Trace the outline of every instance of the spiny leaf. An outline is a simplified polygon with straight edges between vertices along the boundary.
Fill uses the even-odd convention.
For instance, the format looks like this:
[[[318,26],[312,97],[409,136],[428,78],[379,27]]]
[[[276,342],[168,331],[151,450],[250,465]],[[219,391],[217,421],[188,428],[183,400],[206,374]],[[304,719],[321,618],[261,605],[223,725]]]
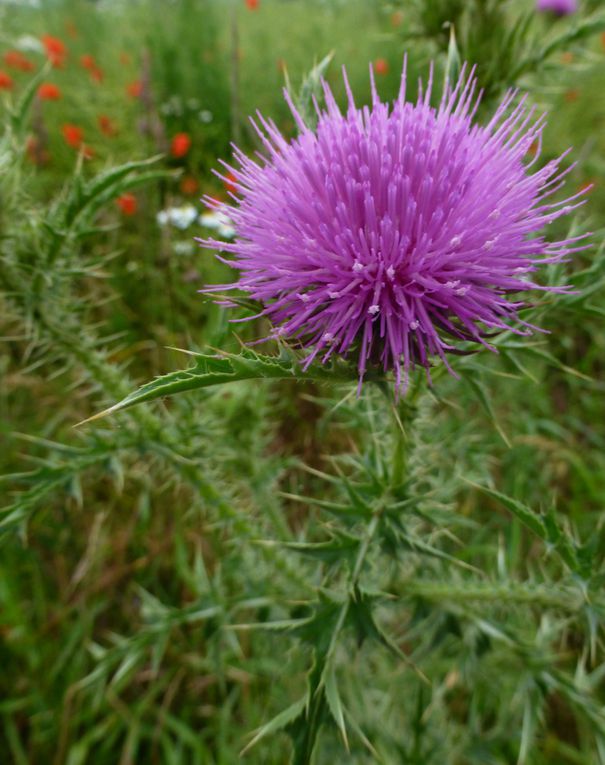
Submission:
[[[466,381],[477,396],[477,398],[492,422],[498,433],[508,448],[511,449],[511,443],[501,426],[498,420],[488,394],[482,383],[474,376],[468,375],[464,375]]]
[[[249,379],[292,379],[301,381],[308,380],[331,382],[353,381],[358,375],[356,368],[350,365],[336,363],[329,365],[315,365],[304,371],[300,364],[300,359],[294,355],[278,357],[262,356],[246,349],[239,354],[222,353],[220,356],[184,351],[196,359],[193,367],[164,375],[144,385],[110,408],[83,421],[80,425],[112,414],[141,403],[183,392]]]
[[[245,754],[262,739],[271,734],[283,729],[290,723],[295,721],[304,712],[307,701],[306,695],[300,699],[284,710],[266,724],[259,728],[249,743],[240,751],[240,757]]]
[[[499,492],[465,479],[470,485],[500,502],[537,536],[557,549],[562,558],[572,571],[582,574],[582,567],[578,559],[577,548],[575,544],[558,525],[552,513],[547,516],[540,515],[521,502]]]
[[[359,539],[353,536],[348,535],[341,531],[334,530],[333,538],[327,541],[316,543],[293,542],[283,543],[287,548],[301,554],[316,558],[326,563],[331,564],[337,563],[346,560],[352,560],[359,547],[360,543]]]
[[[349,747],[345,722],[344,717],[344,709],[341,701],[333,666],[330,663],[326,668],[322,677],[325,690],[326,699],[331,713],[341,734],[347,752],[349,751]]]
[[[317,116],[313,104],[313,98],[321,95],[321,84],[324,76],[334,56],[334,51],[328,53],[325,57],[308,72],[304,78],[296,101],[296,106],[305,124],[312,129],[316,126]]]
[[[11,125],[16,135],[20,136],[24,131],[32,103],[36,95],[39,86],[50,70],[50,64],[46,63],[35,76],[30,79],[10,115]]]

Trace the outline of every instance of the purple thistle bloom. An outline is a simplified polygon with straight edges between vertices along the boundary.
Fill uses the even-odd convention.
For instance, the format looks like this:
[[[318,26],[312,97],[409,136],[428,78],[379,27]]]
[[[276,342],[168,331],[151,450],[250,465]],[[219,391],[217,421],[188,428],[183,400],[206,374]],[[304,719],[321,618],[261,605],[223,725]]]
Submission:
[[[221,205],[233,222],[237,239],[231,243],[201,239],[201,245],[231,253],[235,259],[225,261],[241,272],[237,284],[207,288],[208,292],[239,288],[263,304],[263,313],[274,325],[272,336],[295,340],[311,351],[304,362],[351,354],[356,358],[361,383],[369,364],[394,371],[397,391],[406,387],[410,371],[417,363],[428,370],[432,357],[440,357],[451,372],[445,354],[457,351],[451,340],[475,341],[493,350],[486,339],[489,333],[506,330],[529,335],[533,328],[517,316],[524,303],[509,296],[532,289],[564,292],[566,287],[543,287],[530,277],[542,264],[559,262],[581,247],[582,236],[550,244],[539,231],[583,202],[547,202],[571,168],[560,171],[561,157],[534,171],[545,121],[544,114],[534,120],[535,108],[528,109],[525,96],[515,105],[516,92],[508,93],[487,126],[472,124],[480,99],[473,74],[463,72],[455,87],[446,86],[438,109],[430,105],[433,70],[425,94],[421,86],[416,104],[405,101],[406,71],[405,63],[400,91],[392,107],[380,101],[371,69],[372,107],[357,108],[344,72],[349,108],[342,115],[326,82],[323,86],[327,110],[319,110],[316,131],[307,128],[286,92],[287,100],[301,134],[289,143],[272,122],[258,115],[260,126],[252,121],[267,152],[253,160],[234,147],[237,168],[222,163],[235,180],[234,206]],[[533,145],[539,147],[531,163],[522,160]],[[205,204],[216,209],[218,202],[206,196]]]
[[[551,12],[558,16],[563,16],[572,14],[576,12],[578,8],[577,0],[537,0],[537,10],[543,12]]]

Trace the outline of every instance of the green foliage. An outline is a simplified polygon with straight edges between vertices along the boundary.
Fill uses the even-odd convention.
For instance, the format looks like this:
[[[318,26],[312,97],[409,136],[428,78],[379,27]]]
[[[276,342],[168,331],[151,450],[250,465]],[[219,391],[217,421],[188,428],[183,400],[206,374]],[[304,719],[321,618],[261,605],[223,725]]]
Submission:
[[[470,0],[461,2],[448,0],[414,0],[410,22],[402,27],[405,42],[422,37],[431,40],[441,52],[450,49],[454,33],[462,60],[476,65],[479,79],[484,91],[484,97],[488,102],[500,95],[504,89],[518,85],[525,75],[534,74],[552,59],[553,55],[568,50],[573,44],[582,42],[605,30],[605,16],[600,12],[588,17],[580,15],[571,18],[565,26],[547,31],[544,22],[529,4],[513,2],[504,3],[499,0]],[[402,9],[409,11],[406,3]]]

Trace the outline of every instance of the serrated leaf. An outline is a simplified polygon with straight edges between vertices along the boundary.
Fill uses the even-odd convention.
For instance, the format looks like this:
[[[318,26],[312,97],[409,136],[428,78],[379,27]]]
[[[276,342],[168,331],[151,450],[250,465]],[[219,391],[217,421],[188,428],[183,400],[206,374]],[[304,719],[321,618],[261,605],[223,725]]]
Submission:
[[[508,448],[511,449],[511,443],[500,424],[496,415],[488,394],[484,386],[477,378],[470,375],[464,375],[466,381],[475,393],[477,398],[492,422],[498,433]]]
[[[306,370],[302,369],[299,358],[294,356],[287,358],[280,357],[262,356],[247,349],[238,354],[211,355],[188,352],[196,361],[193,367],[164,375],[144,385],[113,406],[78,424],[84,424],[120,411],[141,403],[180,393],[238,381],[254,379],[292,379],[302,381],[309,380],[329,382],[350,381],[357,379],[358,373],[355,366],[337,363],[330,365],[315,365]]]
[[[349,752],[349,746],[344,716],[344,709],[340,697],[333,666],[330,664],[325,670],[322,679],[324,686],[328,707],[341,734],[347,752]]]
[[[543,540],[547,540],[547,530],[543,518],[521,502],[490,488],[465,479],[467,483],[477,489],[498,501],[517,517],[521,522]]]
[[[561,557],[571,570],[577,573],[582,573],[582,567],[578,559],[577,550],[575,545],[558,525],[552,513],[548,515],[540,515],[521,502],[497,491],[465,479],[470,485],[501,503],[535,534],[545,542],[553,546],[559,553]]]
[[[283,545],[291,550],[320,560],[326,563],[331,564],[353,558],[359,548],[360,542],[358,538],[345,534],[341,531],[329,541],[317,543],[293,542],[287,542]]]
[[[307,703],[306,695],[281,712],[274,718],[257,730],[250,742],[240,751],[240,756],[244,755],[263,738],[278,731],[283,729],[303,714]]]
[[[47,63],[31,78],[25,87],[15,107],[11,112],[10,117],[12,128],[17,135],[21,135],[25,127],[32,103],[36,95],[39,85],[48,74],[50,70],[50,64]]]

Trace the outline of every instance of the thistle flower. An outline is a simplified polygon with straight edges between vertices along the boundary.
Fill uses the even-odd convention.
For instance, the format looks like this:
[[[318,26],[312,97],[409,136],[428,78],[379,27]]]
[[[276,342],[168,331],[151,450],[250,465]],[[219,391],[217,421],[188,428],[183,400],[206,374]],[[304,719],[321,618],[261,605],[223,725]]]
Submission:
[[[521,335],[536,329],[518,317],[524,300],[510,297],[531,290],[566,291],[565,287],[544,287],[531,277],[543,264],[559,262],[581,247],[582,236],[550,244],[539,231],[583,202],[549,202],[569,170],[560,170],[561,157],[536,170],[545,118],[510,91],[485,127],[473,122],[480,99],[474,75],[463,72],[455,86],[446,85],[438,109],[430,105],[433,71],[424,94],[421,83],[416,103],[407,102],[405,63],[400,91],[392,106],[380,102],[371,69],[372,107],[357,108],[344,72],[349,107],[342,115],[327,84],[323,83],[326,110],[319,110],[316,131],[309,130],[286,92],[287,100],[301,134],[289,143],[273,124],[260,116],[252,122],[265,148],[265,155],[255,160],[234,149],[236,168],[222,163],[235,184],[234,205],[222,205],[206,196],[206,206],[224,211],[233,222],[237,239],[232,243],[201,239],[201,245],[230,253],[235,257],[225,261],[240,272],[238,283],[207,288],[208,292],[239,288],[264,305],[262,312],[275,325],[272,335],[294,340],[310,350],[304,364],[337,355],[355,355],[361,382],[370,364],[394,371],[397,390],[406,388],[410,371],[417,363],[428,370],[433,357],[439,357],[451,372],[446,355],[457,350],[455,340],[470,341],[492,349],[487,337],[505,329]],[[529,162],[523,161],[533,144],[535,157]]]
[[[558,16],[563,16],[575,13],[578,9],[577,0],[537,0],[537,10],[543,12],[551,12]]]

